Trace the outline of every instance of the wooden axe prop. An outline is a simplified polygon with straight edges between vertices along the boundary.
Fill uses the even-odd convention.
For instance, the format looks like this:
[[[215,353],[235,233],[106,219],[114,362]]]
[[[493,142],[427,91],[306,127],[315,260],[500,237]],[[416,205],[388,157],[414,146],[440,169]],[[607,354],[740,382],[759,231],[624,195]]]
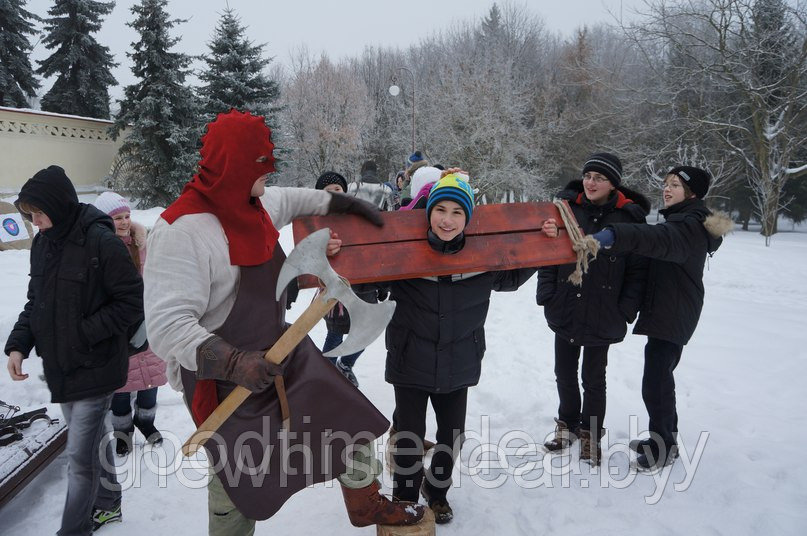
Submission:
[[[314,275],[320,279],[324,288],[303,313],[283,334],[265,354],[265,359],[278,364],[303,340],[308,333],[330,310],[339,301],[347,310],[351,319],[351,330],[343,343],[324,355],[329,357],[352,354],[367,347],[385,328],[395,311],[395,303],[390,301],[372,304],[363,301],[354,294],[348,282],[332,269],[325,254],[330,235],[330,229],[324,228],[309,235],[294,248],[285,261],[278,276],[276,299],[280,299],[287,285],[296,277],[306,274]],[[223,423],[250,395],[251,391],[238,385],[184,444],[182,450],[184,456],[191,456],[214,434]]]

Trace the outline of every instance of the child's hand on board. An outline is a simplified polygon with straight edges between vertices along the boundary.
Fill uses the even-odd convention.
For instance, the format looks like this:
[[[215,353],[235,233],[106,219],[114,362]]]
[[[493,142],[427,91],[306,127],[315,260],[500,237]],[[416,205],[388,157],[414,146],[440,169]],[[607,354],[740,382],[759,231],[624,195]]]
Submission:
[[[552,218],[545,220],[542,226],[542,231],[547,237],[554,238],[558,237],[558,229],[556,220]]]
[[[341,249],[342,241],[335,232],[331,231],[330,235],[331,235],[326,248],[326,256],[333,256],[337,254]]]

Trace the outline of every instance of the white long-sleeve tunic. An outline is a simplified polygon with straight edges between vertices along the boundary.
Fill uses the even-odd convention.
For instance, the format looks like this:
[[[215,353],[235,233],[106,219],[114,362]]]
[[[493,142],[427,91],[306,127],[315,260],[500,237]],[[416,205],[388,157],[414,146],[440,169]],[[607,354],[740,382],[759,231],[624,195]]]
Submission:
[[[225,322],[235,302],[240,272],[239,267],[230,264],[228,242],[218,218],[209,213],[183,215],[170,225],[161,218],[156,222],[148,241],[149,252],[144,271],[144,297],[146,324],[149,342],[155,353],[167,362],[167,374],[170,385],[176,390],[181,391],[180,367],[196,371],[196,348]],[[326,214],[331,197],[328,192],[310,189],[270,187],[260,199],[276,228],[280,229],[299,216]]]

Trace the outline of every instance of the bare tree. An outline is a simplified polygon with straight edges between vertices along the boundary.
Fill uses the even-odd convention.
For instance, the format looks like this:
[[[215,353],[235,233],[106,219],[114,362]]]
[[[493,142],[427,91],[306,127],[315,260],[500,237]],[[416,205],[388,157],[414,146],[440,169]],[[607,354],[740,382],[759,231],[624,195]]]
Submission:
[[[362,157],[361,144],[361,132],[373,116],[365,85],[351,75],[348,69],[334,64],[325,56],[313,59],[304,48],[293,57],[292,72],[283,89],[281,102],[284,106],[281,128],[286,131],[287,138],[283,140],[290,152],[290,165],[283,173],[285,181],[301,185],[310,185],[323,170],[332,169],[349,176]]]
[[[643,50],[662,49],[662,61],[649,61],[648,65],[665,83],[666,93],[660,96],[689,126],[687,130],[719,141],[728,153],[741,164],[749,182],[767,243],[776,231],[776,218],[781,206],[782,189],[788,180],[807,175],[807,164],[794,161],[807,142],[805,126],[807,118],[807,16],[803,3],[791,7],[782,0],[656,0],[646,2],[647,12],[642,20],[625,28],[627,35]]]

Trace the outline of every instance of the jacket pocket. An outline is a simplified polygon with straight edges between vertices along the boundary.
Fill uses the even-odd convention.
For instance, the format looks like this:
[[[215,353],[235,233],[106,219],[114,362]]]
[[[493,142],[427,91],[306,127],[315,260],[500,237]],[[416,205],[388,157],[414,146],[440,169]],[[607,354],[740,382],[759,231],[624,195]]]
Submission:
[[[476,329],[473,333],[473,337],[477,354],[478,359],[481,360],[484,356],[486,349],[486,344],[484,326]]]
[[[393,329],[387,329],[386,340],[386,346],[388,351],[391,355],[397,369],[402,369],[404,358],[409,342],[410,336],[410,330],[406,329]]]

